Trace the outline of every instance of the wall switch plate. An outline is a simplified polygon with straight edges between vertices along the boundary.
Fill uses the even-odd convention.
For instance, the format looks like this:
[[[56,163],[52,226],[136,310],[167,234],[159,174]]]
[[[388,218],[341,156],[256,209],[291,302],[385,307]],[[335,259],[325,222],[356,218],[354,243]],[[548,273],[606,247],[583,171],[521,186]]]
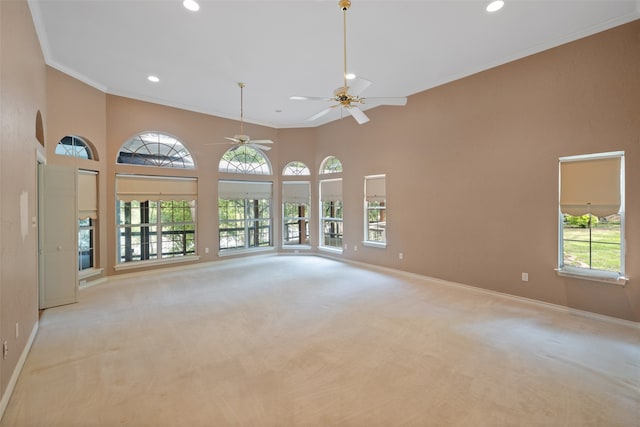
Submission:
[[[5,359],[6,361],[8,354],[8,342],[5,340],[3,344],[3,359]]]
[[[528,282],[528,274],[529,273],[523,272],[521,278],[522,281],[524,282]]]

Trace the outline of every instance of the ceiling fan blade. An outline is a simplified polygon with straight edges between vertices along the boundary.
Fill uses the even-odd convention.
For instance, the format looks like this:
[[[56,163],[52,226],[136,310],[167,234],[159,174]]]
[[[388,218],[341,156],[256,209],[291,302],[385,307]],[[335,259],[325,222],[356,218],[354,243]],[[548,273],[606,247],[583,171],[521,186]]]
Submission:
[[[314,115],[304,121],[314,121],[324,116],[330,112],[331,111],[332,111],[335,106],[334,106],[327,108]]]
[[[364,102],[369,101],[372,103],[375,103],[379,105],[403,106],[407,105],[407,97],[369,97],[363,98]]]
[[[366,116],[364,112],[357,107],[353,106],[351,106],[348,110],[349,112],[359,124],[363,124],[369,122],[370,119]]]
[[[251,142],[246,144],[248,146],[262,150],[268,151],[271,150],[272,147],[262,145]]]
[[[251,140],[251,143],[260,144],[273,144],[274,142],[270,140]]]
[[[298,96],[297,96],[292,96],[288,99],[293,100],[313,101],[331,101],[335,100],[333,98],[321,97]]]
[[[236,143],[240,143],[241,141],[239,139],[231,137],[223,137],[226,139]]]
[[[356,96],[360,94],[372,84],[372,82],[368,80],[361,78],[357,77],[347,83],[349,83],[349,92],[352,96]]]

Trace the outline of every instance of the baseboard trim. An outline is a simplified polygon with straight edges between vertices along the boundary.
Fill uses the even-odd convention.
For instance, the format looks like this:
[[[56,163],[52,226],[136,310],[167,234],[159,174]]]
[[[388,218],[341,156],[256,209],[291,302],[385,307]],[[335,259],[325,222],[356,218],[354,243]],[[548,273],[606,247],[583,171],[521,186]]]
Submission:
[[[39,321],[36,321],[26,344],[13,372],[9,382],[0,402],[0,420],[2,419],[19,377],[27,358],[28,354],[30,351],[38,331],[39,327]]]
[[[316,254],[319,256],[371,269],[392,273],[448,286],[453,286],[471,291],[499,297],[505,299],[516,301],[561,312],[568,314],[602,321],[622,326],[640,330],[640,323],[628,320],[600,314],[556,304],[501,292],[460,283],[418,274],[382,266],[346,259],[344,259],[323,254]]]

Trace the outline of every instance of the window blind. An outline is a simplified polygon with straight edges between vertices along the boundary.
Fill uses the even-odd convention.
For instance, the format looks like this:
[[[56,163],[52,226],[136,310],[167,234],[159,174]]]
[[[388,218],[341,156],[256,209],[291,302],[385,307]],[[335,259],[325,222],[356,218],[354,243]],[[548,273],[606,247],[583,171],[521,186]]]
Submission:
[[[240,181],[219,181],[218,188],[218,196],[220,199],[235,200],[245,200],[243,199],[254,200],[271,199],[272,195],[272,182]]]
[[[95,220],[98,216],[97,189],[97,172],[92,171],[80,170],[78,172],[78,188],[77,192],[78,208],[78,219],[85,219],[90,218]]]
[[[367,202],[384,202],[386,198],[386,182],[385,175],[379,175],[377,176],[373,176],[365,177],[365,197]]]
[[[191,178],[174,177],[158,176],[129,175],[116,175],[116,188],[117,198],[122,201],[127,202],[135,200],[148,200],[152,201],[165,200],[197,200],[197,178]]]
[[[282,199],[283,203],[289,203],[308,204],[310,200],[310,186],[309,182],[283,182]]]
[[[603,217],[618,213],[621,205],[621,177],[622,155],[612,157],[579,159],[581,160],[560,160],[560,207],[562,213],[577,216],[589,213],[599,217]]]
[[[337,179],[335,180],[325,180],[320,182],[320,192],[322,201],[342,201],[342,179]]]

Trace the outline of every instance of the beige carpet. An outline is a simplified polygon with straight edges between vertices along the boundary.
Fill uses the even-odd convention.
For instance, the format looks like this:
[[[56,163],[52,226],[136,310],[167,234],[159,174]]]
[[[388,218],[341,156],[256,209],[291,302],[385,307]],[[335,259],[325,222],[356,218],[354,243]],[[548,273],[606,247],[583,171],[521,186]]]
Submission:
[[[46,310],[41,318],[40,329],[1,426],[534,426],[640,426],[640,334],[638,329],[394,273],[375,271],[319,257],[262,256],[120,279],[82,290],[79,304]]]

